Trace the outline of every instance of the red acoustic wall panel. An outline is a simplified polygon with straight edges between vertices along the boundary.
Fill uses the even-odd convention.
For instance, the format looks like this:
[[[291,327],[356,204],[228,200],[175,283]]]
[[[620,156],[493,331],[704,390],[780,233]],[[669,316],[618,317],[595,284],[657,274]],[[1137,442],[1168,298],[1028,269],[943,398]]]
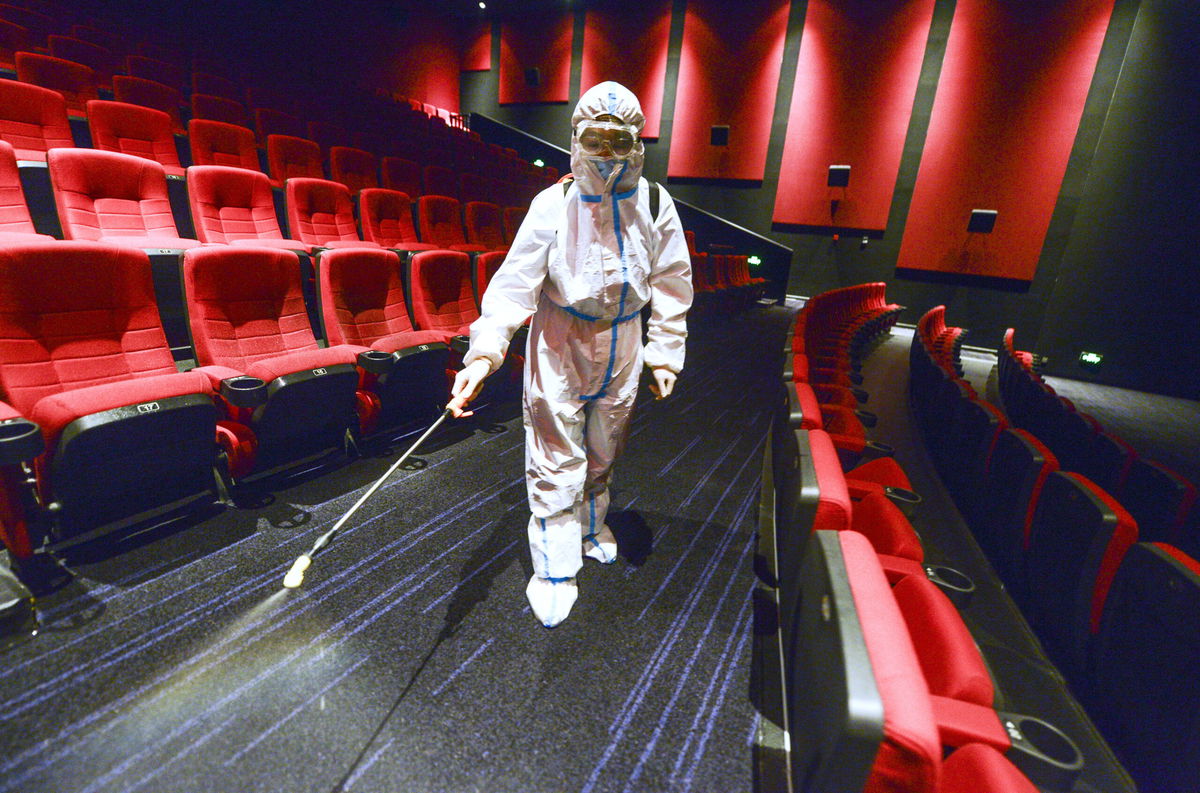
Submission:
[[[897,266],[899,270],[919,270],[951,275],[952,280],[1028,283],[1033,277],[1073,144],[1114,0],[1009,0],[958,0]],[[973,209],[997,211],[992,233],[969,233],[966,228]]]
[[[425,11],[413,12],[410,24],[404,28],[399,39],[390,47],[386,63],[385,81],[387,90],[458,113],[460,105],[459,79],[461,56],[461,40],[459,32],[452,22],[444,17]]]
[[[808,0],[773,218],[776,223],[872,230],[885,229],[934,8],[934,0]],[[846,187],[828,187],[829,165],[850,165],[850,179]]]
[[[464,31],[462,71],[487,71],[491,69],[491,59],[492,27],[490,21],[484,20],[468,25]]]
[[[770,0],[733,6],[722,0],[689,0],[685,17],[668,172],[669,177],[759,180],[763,178],[790,6],[789,0]],[[711,145],[711,126],[729,126],[728,145]]]
[[[640,3],[617,7],[607,6],[589,9],[586,15],[581,71],[581,92],[604,80],[613,80],[629,88],[640,100],[646,120],[642,135],[646,138],[658,138],[666,74],[672,5],[671,0],[646,0]]]
[[[501,27],[501,43],[499,78],[499,100],[501,104],[568,101],[573,33],[573,14],[568,11],[555,15],[548,12],[532,13],[504,20]]]

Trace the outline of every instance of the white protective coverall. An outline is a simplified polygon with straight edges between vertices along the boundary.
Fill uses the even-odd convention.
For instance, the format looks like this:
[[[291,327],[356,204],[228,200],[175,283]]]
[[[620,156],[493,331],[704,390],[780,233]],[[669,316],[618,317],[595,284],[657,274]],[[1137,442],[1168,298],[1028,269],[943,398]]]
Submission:
[[[538,616],[550,627],[565,617],[575,596],[573,579],[582,563],[581,551],[604,562],[615,561],[616,543],[604,523],[609,503],[610,471],[625,442],[642,366],[680,372],[685,359],[686,315],[693,298],[690,260],[682,226],[671,197],[661,187],[657,220],[651,216],[648,182],[641,177],[645,149],[639,139],[626,157],[588,157],[572,132],[571,163],[574,180],[566,190],[560,183],[543,190],[533,201],[506,258],[485,291],[480,318],[472,324],[464,367],[483,357],[497,370],[514,331],[531,316],[524,377],[524,414],[527,488],[532,515],[528,529],[534,575],[528,594]],[[637,97],[616,82],[603,82],[585,92],[571,118],[574,131],[583,120],[612,115],[640,130],[645,121]],[[534,587],[549,582],[570,584],[569,602],[553,608],[535,602]],[[641,311],[648,302],[651,308],[644,350]]]

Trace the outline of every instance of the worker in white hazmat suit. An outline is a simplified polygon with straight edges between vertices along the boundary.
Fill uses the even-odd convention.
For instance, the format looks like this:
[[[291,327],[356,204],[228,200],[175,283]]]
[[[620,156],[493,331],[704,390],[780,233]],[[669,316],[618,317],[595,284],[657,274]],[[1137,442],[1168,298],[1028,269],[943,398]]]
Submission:
[[[616,82],[603,82],[582,95],[572,117],[571,164],[574,182],[547,187],[534,199],[505,260],[485,291],[480,318],[471,325],[471,344],[452,389],[454,415],[470,415],[462,408],[479,393],[484,378],[499,367],[514,331],[531,316],[524,377],[524,421],[526,436],[526,474],[531,516],[528,531],[534,573],[526,590],[534,615],[549,628],[566,619],[577,597],[576,575],[584,555],[606,564],[616,560],[617,545],[605,521],[610,499],[610,471],[623,446],[643,364],[652,371],[656,398],[667,398],[684,363],[687,312],[693,300],[690,259],[676,208],[666,191],[642,178],[644,147],[638,136],[645,121],[637,97]],[[651,306],[644,349],[641,312],[646,303]],[[660,191],[653,202],[649,191]]]

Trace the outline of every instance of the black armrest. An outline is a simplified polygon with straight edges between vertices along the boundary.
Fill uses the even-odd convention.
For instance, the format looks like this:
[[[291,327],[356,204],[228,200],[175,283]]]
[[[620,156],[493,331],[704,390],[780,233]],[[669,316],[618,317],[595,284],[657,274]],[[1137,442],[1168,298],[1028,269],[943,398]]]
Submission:
[[[436,342],[399,349],[392,353],[392,357],[397,361],[404,358],[414,355],[434,351],[449,351],[449,346],[442,342]]]
[[[40,428],[36,423],[24,418],[16,418],[0,423],[0,464],[13,465],[30,460],[40,455],[44,450],[44,441]]]
[[[465,355],[470,346],[470,341],[468,336],[459,335],[452,338],[450,342],[450,348],[457,353]]]
[[[384,374],[390,371],[394,367],[395,361],[392,354],[378,350],[366,350],[358,354],[356,362],[357,366],[367,372],[374,374]]]
[[[266,385],[261,379],[247,376],[238,376],[221,380],[219,392],[221,396],[233,406],[241,408],[253,408],[263,404],[267,401],[268,393]]]

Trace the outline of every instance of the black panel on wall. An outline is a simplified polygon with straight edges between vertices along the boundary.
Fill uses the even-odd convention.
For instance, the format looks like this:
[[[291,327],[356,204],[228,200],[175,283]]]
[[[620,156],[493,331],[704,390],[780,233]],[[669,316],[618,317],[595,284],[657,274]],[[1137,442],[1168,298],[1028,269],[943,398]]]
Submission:
[[[1076,215],[1057,284],[1050,301],[1037,351],[1049,357],[1048,373],[1115,384],[1196,399],[1200,398],[1200,231],[1200,170],[1197,166],[1200,120],[1195,108],[1200,91],[1200,15],[1193,0],[1142,0],[1120,77]],[[1101,353],[1105,360],[1097,370],[1083,370],[1077,363],[1080,351]]]

